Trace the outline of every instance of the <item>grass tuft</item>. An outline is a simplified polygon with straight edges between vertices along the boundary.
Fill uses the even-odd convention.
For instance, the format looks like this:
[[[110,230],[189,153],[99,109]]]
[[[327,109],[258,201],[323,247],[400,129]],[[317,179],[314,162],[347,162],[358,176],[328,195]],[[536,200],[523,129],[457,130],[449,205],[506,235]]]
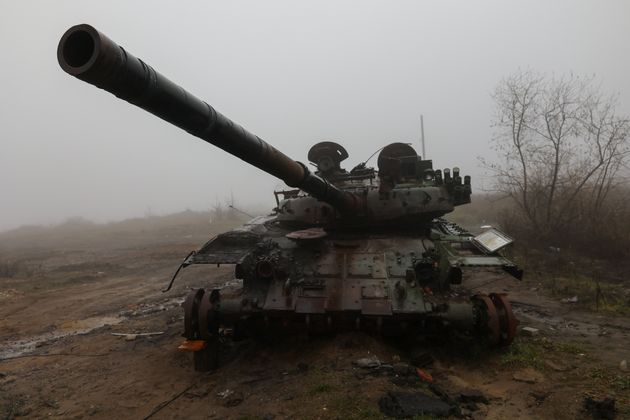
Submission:
[[[540,345],[533,341],[527,341],[515,340],[507,350],[508,351],[501,356],[501,364],[511,367],[530,367],[541,370],[544,369],[543,355],[544,351],[543,346]]]
[[[540,279],[544,288],[550,291],[552,295],[558,298],[570,298],[577,295],[578,301],[577,305],[591,310],[624,315],[630,315],[630,294],[626,288],[622,285],[602,281],[598,282],[591,277],[575,274],[571,277],[548,274],[544,274]]]
[[[325,383],[321,383],[323,384],[318,384],[311,387],[308,394],[313,395],[318,394],[327,393],[331,392],[334,388],[332,385]]]

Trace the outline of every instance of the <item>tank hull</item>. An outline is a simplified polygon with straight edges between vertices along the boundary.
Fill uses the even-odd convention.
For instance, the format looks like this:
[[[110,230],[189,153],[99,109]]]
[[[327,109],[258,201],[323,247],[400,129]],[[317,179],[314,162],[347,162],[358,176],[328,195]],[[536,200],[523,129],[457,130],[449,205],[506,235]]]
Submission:
[[[457,295],[452,286],[461,282],[461,270],[480,265],[508,268],[511,263],[499,257],[485,255],[475,247],[461,245],[470,243],[471,235],[462,230],[458,235],[446,235],[438,229],[454,225],[438,221],[430,231],[401,232],[380,232],[324,231],[320,229],[292,230],[277,222],[275,217],[257,218],[242,228],[217,236],[186,260],[185,265],[200,264],[235,264],[235,279],[222,287],[210,290],[198,289],[189,294],[184,305],[186,324],[184,336],[188,342],[201,342],[202,349],[195,357],[202,360],[215,360],[218,354],[217,343],[227,336],[236,337],[258,335],[307,333],[312,334],[357,330],[388,336],[414,337],[427,332],[462,331],[473,335],[493,346],[508,345],[514,337],[517,322],[506,297],[500,294],[480,295]],[[446,243],[459,244],[457,254],[461,264],[453,266],[453,256],[447,257]],[[214,369],[216,362],[196,362],[196,370]]]

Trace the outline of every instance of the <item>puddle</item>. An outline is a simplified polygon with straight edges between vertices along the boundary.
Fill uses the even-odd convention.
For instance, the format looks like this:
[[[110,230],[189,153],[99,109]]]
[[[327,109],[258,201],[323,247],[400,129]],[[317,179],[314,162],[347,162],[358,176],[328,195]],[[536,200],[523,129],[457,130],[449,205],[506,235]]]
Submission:
[[[7,300],[19,297],[23,294],[15,289],[6,289],[1,291],[0,292],[0,300]]]
[[[113,315],[97,317],[91,317],[86,319],[65,321],[54,326],[54,330],[50,332],[29,337],[28,338],[0,343],[0,360],[9,359],[18,356],[26,355],[35,351],[38,347],[66,337],[86,334],[105,326],[117,325],[130,318],[148,315],[157,312],[163,311],[169,308],[179,306],[183,303],[184,299],[180,297],[165,299],[160,303],[143,304],[133,310],[122,311],[117,315]]]
[[[109,317],[95,317],[79,320],[67,321],[57,326],[57,331],[65,336],[84,334],[98,328],[108,325],[115,325],[123,321],[123,318],[111,316]]]
[[[545,325],[550,331],[561,331],[575,335],[584,337],[589,336],[598,336],[602,329],[597,323],[580,321],[575,319],[566,317],[562,315],[552,314],[542,308],[538,308],[534,305],[530,305],[514,302],[513,308],[515,315],[519,318],[525,319],[531,323],[537,323]]]
[[[175,297],[177,298],[166,299],[161,303],[142,303],[137,305],[132,309],[124,310],[119,313],[119,316],[126,318],[130,318],[148,315],[158,312],[164,311],[171,308],[176,307],[181,307],[185,299],[182,297]]]
[[[30,337],[26,339],[6,342],[0,349],[0,360],[7,359],[27,354],[32,352],[43,344],[70,336],[80,335],[85,334],[108,325],[115,325],[121,323],[125,318],[114,316],[105,316],[103,317],[93,317],[81,320],[67,321],[60,324],[51,332]]]

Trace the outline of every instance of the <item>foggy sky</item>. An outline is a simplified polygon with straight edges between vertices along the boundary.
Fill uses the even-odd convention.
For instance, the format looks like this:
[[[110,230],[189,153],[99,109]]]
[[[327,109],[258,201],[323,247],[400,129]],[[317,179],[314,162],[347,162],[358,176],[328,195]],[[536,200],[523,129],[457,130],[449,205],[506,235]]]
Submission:
[[[351,157],[343,164],[348,169],[391,141],[413,142],[418,151],[419,115],[424,114],[428,156],[438,168],[459,166],[478,189],[484,183],[477,156],[492,157],[489,147],[493,106],[490,96],[499,80],[520,68],[558,74],[596,75],[604,91],[620,94],[621,111],[630,115],[630,2],[626,1],[380,1],[315,1],[311,2],[277,1],[168,2],[148,1],[3,1],[0,10],[0,231],[29,223],[56,223],[74,215],[105,222],[152,212],[162,214],[186,209],[205,210],[234,193],[237,205],[270,208],[274,205],[272,190],[284,184],[259,170],[125,102],[63,73],[56,61],[56,48],[61,35],[72,25],[87,22],[180,85],[293,158],[305,162],[309,147],[320,140],[335,140],[346,147]]]

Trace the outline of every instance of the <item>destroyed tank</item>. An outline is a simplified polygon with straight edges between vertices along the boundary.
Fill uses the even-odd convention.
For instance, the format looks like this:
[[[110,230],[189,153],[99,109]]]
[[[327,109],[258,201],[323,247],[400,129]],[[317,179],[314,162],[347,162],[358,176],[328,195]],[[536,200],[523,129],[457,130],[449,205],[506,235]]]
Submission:
[[[186,258],[169,284],[168,291],[181,268],[198,264],[233,264],[235,281],[231,288],[196,289],[184,300],[184,342],[180,348],[194,352],[195,370],[215,369],[224,337],[275,332],[318,332],[350,330],[371,331],[379,334],[412,337],[426,331],[461,331],[492,346],[510,345],[518,325],[506,295],[498,293],[454,297],[451,286],[461,284],[465,270],[475,267],[499,267],[519,279],[523,272],[498,251],[512,240],[498,230],[491,229],[475,236],[440,217],[471,201],[471,178],[460,174],[459,168],[439,170],[406,143],[393,143],[381,148],[375,169],[363,163],[347,171],[341,164],[349,155],[342,145],[328,141],[315,144],[308,153],[308,160],[317,167],[314,172],[257,137],[166,78],[88,24],[71,27],[60,40],[57,55],[63,71],[107,91],[171,123],[285,182],[290,189],[275,192],[276,206],[270,215],[256,218],[237,229],[216,236]]]

